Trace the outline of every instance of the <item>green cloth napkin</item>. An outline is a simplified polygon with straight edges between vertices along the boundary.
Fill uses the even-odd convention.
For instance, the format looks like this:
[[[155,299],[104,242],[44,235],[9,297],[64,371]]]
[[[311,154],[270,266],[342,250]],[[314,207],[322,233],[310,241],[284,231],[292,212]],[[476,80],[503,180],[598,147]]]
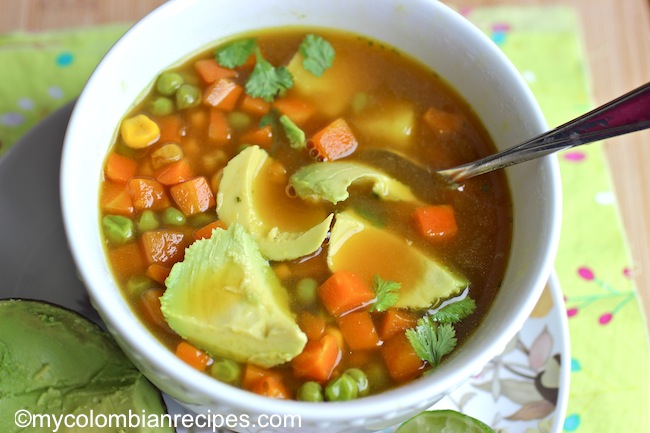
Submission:
[[[601,145],[595,144],[564,152],[559,155],[564,197],[564,219],[559,250],[555,266],[566,301],[571,343],[571,386],[564,431],[590,433],[646,432],[650,423],[650,352],[643,313],[630,274],[634,271],[622,230],[608,169]],[[116,25],[39,34],[9,34],[0,39],[0,155],[41,119],[78,95],[94,66],[128,26]],[[579,21],[572,9],[560,7],[493,7],[461,10],[464,15],[490,36],[512,61],[526,79],[545,113],[549,126],[554,127],[587,111],[592,104],[588,90],[588,73],[579,36]],[[530,429],[525,433],[546,433],[546,424],[541,423],[538,430]]]

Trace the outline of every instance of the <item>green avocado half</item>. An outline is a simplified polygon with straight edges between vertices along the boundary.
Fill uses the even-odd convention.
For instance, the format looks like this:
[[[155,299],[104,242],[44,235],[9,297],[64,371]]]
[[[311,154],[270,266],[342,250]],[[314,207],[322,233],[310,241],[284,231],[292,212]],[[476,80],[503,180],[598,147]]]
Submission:
[[[112,339],[96,325],[75,312],[41,301],[9,299],[0,301],[0,415],[0,433],[52,431],[55,427],[45,428],[37,423],[23,429],[16,425],[14,415],[18,410],[27,410],[34,415],[51,415],[50,421],[54,423],[54,418],[69,415],[117,416],[123,414],[128,418],[130,413],[149,416],[159,416],[167,412],[160,393],[128,359]],[[137,433],[141,432],[158,433],[175,431],[170,427],[148,428],[144,426],[131,428],[127,425],[113,428],[101,428],[103,432]],[[62,423],[56,431],[66,433],[89,430],[80,426],[70,427]]]

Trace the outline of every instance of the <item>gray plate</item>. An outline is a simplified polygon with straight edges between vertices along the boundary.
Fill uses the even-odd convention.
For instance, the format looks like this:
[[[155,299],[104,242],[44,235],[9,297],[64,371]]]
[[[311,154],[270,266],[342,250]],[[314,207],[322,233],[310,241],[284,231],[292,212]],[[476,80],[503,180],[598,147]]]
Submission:
[[[29,132],[0,159],[0,298],[17,298],[38,299],[61,305],[78,312],[97,323],[101,323],[98,315],[91,305],[84,286],[77,277],[76,270],[66,239],[63,226],[59,195],[59,171],[64,135],[74,103],[71,102],[45,119]]]

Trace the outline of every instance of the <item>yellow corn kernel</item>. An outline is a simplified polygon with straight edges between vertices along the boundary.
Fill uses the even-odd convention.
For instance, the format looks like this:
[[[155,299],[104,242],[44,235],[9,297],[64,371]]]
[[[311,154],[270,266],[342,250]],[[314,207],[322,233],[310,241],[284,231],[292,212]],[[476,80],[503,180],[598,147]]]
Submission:
[[[140,114],[126,119],[122,122],[120,130],[121,135],[124,142],[127,146],[136,149],[141,149],[155,143],[160,137],[160,128],[156,123],[144,114]]]

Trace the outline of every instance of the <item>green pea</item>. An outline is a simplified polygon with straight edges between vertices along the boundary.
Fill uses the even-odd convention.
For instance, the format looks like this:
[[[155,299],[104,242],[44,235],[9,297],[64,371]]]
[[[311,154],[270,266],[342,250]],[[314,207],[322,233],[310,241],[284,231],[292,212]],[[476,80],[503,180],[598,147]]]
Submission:
[[[238,111],[234,111],[227,114],[227,119],[229,124],[234,130],[238,131],[242,131],[249,128],[252,123],[252,117],[246,113]]]
[[[190,108],[196,106],[201,102],[200,93],[199,89],[195,86],[187,84],[183,84],[178,89],[175,94],[176,102],[178,109],[185,109]]]
[[[127,287],[127,292],[134,295],[138,295],[142,293],[146,290],[157,286],[152,280],[147,277],[142,275],[131,277],[127,282],[126,289]]]
[[[157,97],[152,100],[149,105],[149,109],[152,114],[156,116],[163,116],[171,114],[174,110],[174,105],[173,101],[169,98],[165,97]]]
[[[297,392],[297,396],[298,400],[312,402],[320,402],[324,400],[322,388],[320,384],[312,381],[309,381],[302,384],[299,388]]]
[[[354,113],[358,113],[362,111],[362,110],[366,108],[369,102],[369,95],[364,92],[358,92],[353,96],[352,103],[352,109]]]
[[[235,384],[239,382],[240,377],[241,373],[241,369],[240,365],[233,361],[228,359],[220,359],[222,360],[215,361],[211,367],[210,371],[212,376],[221,381],[231,384]]]
[[[298,281],[296,288],[296,295],[298,300],[303,304],[311,304],[315,303],[317,299],[317,295],[318,283],[315,279],[311,278],[303,278]]]
[[[369,391],[369,382],[367,377],[365,373],[361,370],[357,368],[350,368],[343,373],[352,378],[356,383],[359,396],[366,396]]]
[[[102,225],[106,238],[113,243],[122,244],[127,242],[134,238],[134,225],[132,219],[117,215],[105,215],[102,220]]]
[[[185,224],[186,218],[184,214],[179,210],[173,207],[169,207],[164,210],[162,216],[162,221],[166,224],[179,226]]]
[[[358,394],[357,384],[353,378],[344,374],[328,383],[325,389],[325,396],[328,401],[346,401],[355,399]]]
[[[163,72],[159,77],[156,83],[156,90],[161,94],[167,96],[171,96],[182,86],[184,82],[183,78],[180,74],[172,72]]]
[[[143,232],[153,230],[159,227],[159,223],[158,218],[154,212],[150,210],[145,210],[141,215],[137,223],[137,227],[139,232]]]

